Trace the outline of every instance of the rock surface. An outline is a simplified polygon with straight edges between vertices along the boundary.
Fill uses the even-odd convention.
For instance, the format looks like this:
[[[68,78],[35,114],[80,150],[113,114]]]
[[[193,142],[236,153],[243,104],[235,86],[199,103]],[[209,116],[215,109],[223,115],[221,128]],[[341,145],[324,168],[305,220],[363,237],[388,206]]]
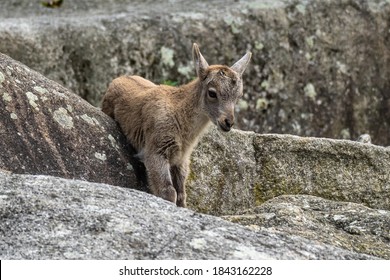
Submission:
[[[287,135],[261,135],[249,132],[234,131],[224,134],[212,128],[196,149],[191,160],[191,171],[188,181],[188,204],[192,209],[205,213],[216,215],[229,215],[245,209],[254,207],[274,197],[284,194],[307,194],[335,200],[362,203],[369,207],[390,210],[390,150],[375,145],[346,141],[316,138],[304,138]],[[42,174],[104,183],[126,187],[146,189],[137,182],[134,170],[138,170],[139,166],[131,156],[131,149],[113,121],[100,111],[59,85],[4,55],[0,55],[0,125],[1,143],[0,168],[15,173]]]
[[[140,0],[125,1],[89,0],[84,1],[68,0],[58,9],[46,9],[36,1],[11,0],[0,2],[0,51],[7,54],[69,88],[96,106],[111,80],[124,73],[138,74],[158,83],[166,81],[180,83],[189,81],[194,75],[191,59],[191,46],[194,41],[198,42],[206,58],[212,63],[230,64],[250,49],[253,53],[253,60],[245,75],[245,96],[237,108],[239,128],[264,133],[286,133],[304,136],[355,139],[363,133],[370,133],[374,144],[390,146],[390,62],[389,22],[390,4],[387,0],[339,0],[323,1],[289,0],[213,1],[212,5],[203,1],[175,0],[162,3]]]
[[[0,156],[0,169],[11,171],[15,173],[44,174],[116,185],[137,188],[137,181],[133,170],[138,167],[131,157],[131,148],[127,146],[123,135],[118,129],[114,121],[79,97],[63,87],[36,72],[4,55],[0,54]]]
[[[354,203],[334,201],[312,196],[302,195],[284,195],[267,201],[259,206],[236,214],[231,216],[224,216],[225,219],[245,225],[256,231],[266,228],[292,235],[296,235],[328,244],[349,250],[376,256],[381,258],[390,259],[390,211],[373,209]]]
[[[262,135],[248,132],[235,131],[225,134],[220,133],[216,129],[212,129],[202,140],[193,155],[191,165],[192,170],[188,182],[190,207],[206,213],[217,215],[227,215],[259,205],[272,198],[285,194],[307,194],[334,200],[360,203],[372,208],[390,210],[390,150],[379,146],[343,140],[336,140],[321,138],[314,138],[269,134]]]
[[[115,123],[100,111],[63,87],[4,55],[0,54],[0,163],[0,235],[5,242],[0,243],[0,257],[10,259],[191,259],[342,259],[389,258],[388,243],[390,150],[370,144],[317,138],[305,138],[287,135],[260,135],[250,132],[233,131],[223,134],[213,128],[204,138],[193,154],[188,185],[188,203],[193,210],[181,209],[156,197],[135,190],[88,182],[86,180],[142,189],[134,174],[140,167],[131,157],[132,152]],[[230,215],[226,219],[262,226],[249,229],[209,216],[197,213],[192,210],[215,215]],[[339,202],[299,196],[273,198],[284,194],[308,194],[325,197]],[[81,181],[45,176],[16,175],[22,173],[54,175]],[[315,234],[320,228],[319,221],[329,226],[323,234]],[[326,236],[327,232],[339,234],[334,238]],[[377,210],[342,200],[366,205]],[[268,224],[261,219],[269,216]],[[248,222],[248,214],[255,218]],[[336,232],[335,227],[339,227],[341,232]]]
[[[47,176],[11,175],[0,171],[0,234],[2,238],[0,245],[0,259],[7,259],[372,259],[372,256],[357,253],[301,237],[265,229],[256,232],[212,216],[202,215],[186,209],[178,208],[172,204],[154,196],[134,190],[74,180],[68,180]]]

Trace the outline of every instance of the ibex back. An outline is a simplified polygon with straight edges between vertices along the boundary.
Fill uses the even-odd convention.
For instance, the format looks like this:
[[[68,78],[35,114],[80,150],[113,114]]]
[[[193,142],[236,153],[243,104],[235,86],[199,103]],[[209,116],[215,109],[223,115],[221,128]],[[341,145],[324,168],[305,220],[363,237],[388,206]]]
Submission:
[[[193,149],[211,121],[225,132],[230,131],[234,123],[234,108],[237,101],[243,94],[242,75],[250,60],[251,52],[245,55],[231,67],[220,65],[209,65],[203,57],[197,45],[193,44],[193,57],[198,78],[188,84],[177,87],[155,84],[138,76],[122,76],[112,81],[103,99],[102,110],[117,121],[128,140],[138,152],[138,157],[144,162],[147,172],[148,183],[151,193],[174,203],[182,207],[186,206],[185,182],[189,171],[189,159]]]

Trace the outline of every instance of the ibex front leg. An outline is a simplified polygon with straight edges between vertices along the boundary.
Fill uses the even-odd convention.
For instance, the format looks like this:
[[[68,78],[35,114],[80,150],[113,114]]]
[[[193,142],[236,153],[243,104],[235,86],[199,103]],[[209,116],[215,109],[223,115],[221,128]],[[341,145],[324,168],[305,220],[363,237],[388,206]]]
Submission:
[[[176,203],[177,199],[177,194],[175,188],[173,187],[172,180],[170,172],[170,167],[169,163],[163,156],[155,155],[150,155],[145,157],[145,161],[144,163],[147,171],[148,177],[148,181],[149,187],[152,193],[153,194],[166,200]]]
[[[186,195],[185,184],[188,173],[189,168],[189,164],[186,162],[182,164],[174,166],[171,167],[171,170],[173,185],[177,193],[177,200],[176,205],[182,207],[186,207]]]

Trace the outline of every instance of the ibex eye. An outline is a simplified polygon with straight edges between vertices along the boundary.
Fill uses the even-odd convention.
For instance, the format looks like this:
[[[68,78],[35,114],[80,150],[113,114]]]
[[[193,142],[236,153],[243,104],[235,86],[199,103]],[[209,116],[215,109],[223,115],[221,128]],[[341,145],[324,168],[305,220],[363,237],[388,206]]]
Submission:
[[[209,90],[208,93],[209,97],[212,98],[217,98],[217,93],[213,90]]]

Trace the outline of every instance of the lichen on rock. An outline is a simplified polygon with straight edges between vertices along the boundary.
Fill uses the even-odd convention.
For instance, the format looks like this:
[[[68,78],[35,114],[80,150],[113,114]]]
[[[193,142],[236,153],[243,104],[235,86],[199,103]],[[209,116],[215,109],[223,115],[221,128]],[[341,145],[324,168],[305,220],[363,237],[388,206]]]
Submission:
[[[55,121],[59,124],[65,129],[71,129],[74,127],[73,120],[72,116],[69,115],[67,110],[65,108],[61,107],[59,108],[53,112],[53,117]]]
[[[0,74],[0,87],[3,82],[4,82],[5,78],[3,73],[1,71]]]
[[[149,11],[141,2],[123,9],[124,2],[112,4],[121,14],[99,10],[108,1],[73,1],[73,6],[84,5],[92,11],[90,17],[81,17],[65,7],[60,18],[49,16],[54,24],[44,24],[40,17],[9,16],[10,9],[14,12],[28,4],[12,5],[0,1],[0,13],[7,12],[0,24],[1,51],[6,52],[73,90],[93,104],[97,105],[109,82],[120,74],[128,73],[140,75],[157,82],[165,79],[180,84],[192,78],[189,47],[196,37],[214,62],[228,64],[248,50],[253,51],[253,63],[244,77],[244,98],[238,103],[237,126],[262,133],[278,131],[285,134],[259,134],[234,130],[224,135],[213,127],[203,138],[191,157],[191,170],[187,181],[188,209],[180,209],[154,196],[114,186],[144,189],[136,174],[144,166],[133,157],[134,152],[114,121],[67,89],[0,53],[0,207],[5,216],[0,221],[0,235],[8,241],[0,244],[0,251],[10,258],[41,258],[136,258],[313,259],[342,259],[389,258],[390,149],[363,142],[292,136],[285,133],[355,139],[363,133],[370,133],[374,144],[389,145],[387,59],[389,50],[387,42],[389,5],[380,0],[375,4],[365,1],[260,1],[248,3],[233,1],[208,5],[202,2],[173,0],[170,10],[158,10],[159,3]],[[240,223],[244,228],[200,212]],[[48,175],[44,176],[24,176],[19,173]],[[221,4],[226,12],[218,13]]]
[[[35,102],[39,100],[38,96],[34,94],[31,92],[26,92],[26,95],[30,105],[36,110],[39,111],[39,107],[37,103]]]
[[[390,211],[372,209],[355,203],[334,201],[312,196],[302,195],[283,195],[270,200],[261,205],[224,218],[233,222],[247,226],[255,230],[259,230],[263,228],[269,228],[279,232],[302,236],[346,249],[375,256],[381,258],[390,259],[390,246],[388,241],[390,237]],[[258,226],[256,229],[254,225]]]
[[[3,101],[5,102],[9,102],[13,99],[12,98],[8,93],[4,92],[2,96]]]
[[[106,154],[104,153],[95,152],[94,154],[95,158],[99,159],[101,161],[106,161],[107,159]]]
[[[17,173],[40,174],[58,176],[65,178],[80,179],[127,187],[139,188],[134,171],[126,167],[135,163],[131,157],[131,152],[124,141],[124,137],[111,119],[99,110],[65,88],[21,64],[0,53],[0,72],[7,73],[7,80],[0,92],[0,130],[1,138],[0,147],[2,151],[0,155],[0,169]],[[95,152],[99,153],[96,159]],[[114,145],[113,139],[117,139]],[[110,135],[112,139],[106,138]],[[79,117],[84,115],[84,119]]]
[[[236,127],[260,133],[285,133],[307,136],[339,138],[341,128],[350,129],[349,139],[355,139],[366,131],[372,135],[373,143],[390,146],[390,137],[388,80],[389,64],[386,59],[390,54],[387,39],[389,27],[387,16],[390,12],[390,6],[386,0],[316,1],[219,1],[210,6],[207,2],[173,0],[170,4],[160,3],[149,4],[140,0],[134,0],[131,5],[126,1],[76,1],[55,11],[46,11],[22,1],[0,2],[0,14],[3,20],[0,24],[0,51],[7,54],[66,86],[96,106],[99,104],[109,82],[116,77],[125,74],[140,75],[157,83],[169,80],[182,84],[195,76],[190,59],[190,47],[195,40],[201,45],[213,63],[229,64],[249,50],[253,52],[253,60],[244,76],[244,100],[251,105],[245,110],[237,111]],[[259,114],[255,102],[262,98],[271,106]],[[16,73],[19,68],[14,67],[2,70],[4,78]],[[40,15],[50,19],[52,25],[42,21]],[[80,17],[80,10],[86,11],[89,17]],[[283,120],[278,115],[282,111],[287,113]],[[315,115],[315,120],[304,116]],[[40,83],[34,86],[44,88]]]

